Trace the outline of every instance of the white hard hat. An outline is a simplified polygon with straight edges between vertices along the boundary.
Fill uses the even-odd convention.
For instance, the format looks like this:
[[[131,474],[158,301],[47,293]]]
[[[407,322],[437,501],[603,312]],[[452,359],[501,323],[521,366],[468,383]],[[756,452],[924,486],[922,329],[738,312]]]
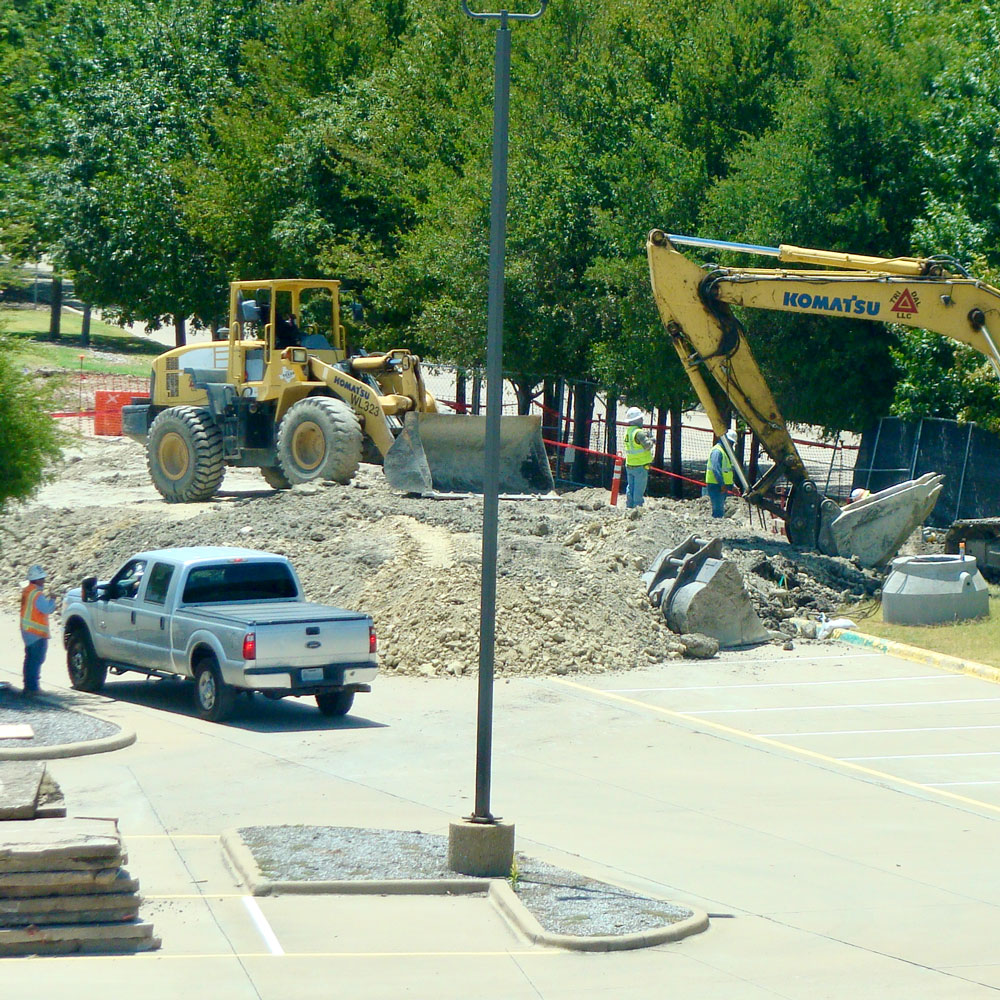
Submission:
[[[643,419],[643,412],[637,407],[633,406],[628,409],[626,413],[626,422],[630,424],[635,423],[641,423]]]
[[[864,489],[859,487],[851,491],[850,498],[852,502],[854,502],[861,499],[865,496],[866,492]]]
[[[46,579],[46,571],[39,565],[35,564],[29,569],[27,578],[29,582],[37,582]]]
[[[725,436],[731,443],[736,444],[738,437],[737,433],[735,429],[730,429],[726,432]]]

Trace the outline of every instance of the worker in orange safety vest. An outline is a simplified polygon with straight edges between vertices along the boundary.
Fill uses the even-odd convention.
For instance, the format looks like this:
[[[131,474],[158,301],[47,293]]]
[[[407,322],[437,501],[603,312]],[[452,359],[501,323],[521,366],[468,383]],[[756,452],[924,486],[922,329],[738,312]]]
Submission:
[[[23,668],[23,693],[30,696],[39,693],[41,668],[46,656],[50,634],[49,625],[49,616],[55,609],[57,602],[44,593],[46,574],[42,566],[34,565],[29,570],[28,581],[21,594],[21,633],[25,648]]]

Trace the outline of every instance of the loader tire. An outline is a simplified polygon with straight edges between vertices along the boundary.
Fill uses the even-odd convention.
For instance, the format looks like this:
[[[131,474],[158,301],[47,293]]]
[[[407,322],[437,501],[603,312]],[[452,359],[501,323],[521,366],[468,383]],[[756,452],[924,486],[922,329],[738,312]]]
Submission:
[[[278,490],[286,490],[290,488],[292,484],[284,473],[280,467],[274,466],[269,467],[261,466],[260,471],[267,484],[273,489]]]
[[[348,404],[339,399],[321,396],[306,398],[293,405],[281,421],[278,432],[277,451],[281,469],[291,484],[304,483],[319,480],[332,480],[342,484],[349,483],[358,470],[362,449],[362,434],[358,418]]]
[[[150,429],[147,447],[147,464],[153,484],[167,502],[194,502],[207,500],[215,494],[224,476],[222,433],[207,409],[189,406],[177,406],[164,411],[156,417]]]

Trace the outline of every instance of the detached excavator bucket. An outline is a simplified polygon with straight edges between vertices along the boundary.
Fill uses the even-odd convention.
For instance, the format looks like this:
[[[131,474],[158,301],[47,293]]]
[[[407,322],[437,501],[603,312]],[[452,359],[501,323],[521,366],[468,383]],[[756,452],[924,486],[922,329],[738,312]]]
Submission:
[[[384,473],[392,486],[405,492],[445,492],[482,493],[484,488],[486,417],[411,412],[406,414],[403,429],[384,458]],[[554,485],[542,438],[540,417],[535,416],[502,417],[499,459],[499,492],[505,494],[544,494],[553,490]]]
[[[846,557],[856,556],[864,567],[884,567],[897,553],[900,547],[910,535],[930,514],[942,489],[943,475],[929,473],[917,479],[904,482],[845,506],[828,527],[837,553]]]

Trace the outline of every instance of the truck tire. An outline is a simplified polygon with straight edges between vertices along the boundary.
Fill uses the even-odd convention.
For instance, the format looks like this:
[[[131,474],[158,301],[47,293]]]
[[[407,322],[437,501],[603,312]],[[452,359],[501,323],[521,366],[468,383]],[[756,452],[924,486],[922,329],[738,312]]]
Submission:
[[[290,488],[292,484],[279,466],[267,467],[261,466],[260,471],[267,484],[273,489],[278,490],[286,490]]]
[[[212,657],[205,657],[196,663],[194,672],[195,690],[195,705],[197,717],[214,722],[221,722],[231,714],[235,699],[235,690],[223,681],[218,665]]]
[[[319,711],[325,716],[338,717],[346,715],[350,710],[353,704],[355,692],[351,691],[340,691],[316,695],[315,697]]]
[[[67,669],[72,688],[77,690],[96,694],[103,688],[107,674],[107,665],[98,659],[86,629],[78,628],[68,637],[66,645],[67,657]]]
[[[177,406],[164,411],[157,416],[150,429],[147,451],[147,464],[153,484],[167,502],[194,502],[207,500],[215,494],[224,476],[222,433],[207,409],[189,406]]]
[[[277,449],[280,466],[287,479],[293,484],[325,479],[348,484],[359,469],[362,449],[362,434],[358,418],[345,401],[323,396],[305,398],[292,406],[282,420],[278,432]]]

